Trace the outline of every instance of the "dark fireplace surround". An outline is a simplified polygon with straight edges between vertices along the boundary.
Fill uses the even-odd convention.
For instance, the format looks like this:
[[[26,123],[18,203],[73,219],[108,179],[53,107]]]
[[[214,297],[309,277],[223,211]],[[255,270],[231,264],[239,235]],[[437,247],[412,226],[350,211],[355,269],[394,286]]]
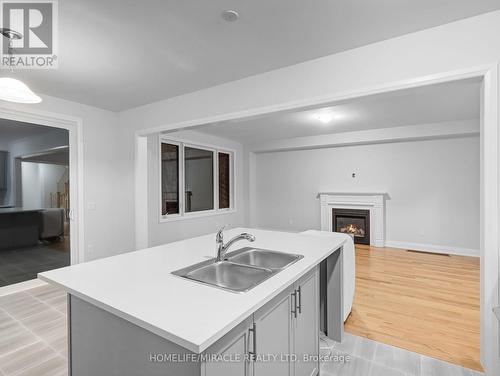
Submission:
[[[332,208],[332,231],[346,233],[354,235],[354,243],[361,244],[370,245],[370,210],[354,209],[342,209]]]

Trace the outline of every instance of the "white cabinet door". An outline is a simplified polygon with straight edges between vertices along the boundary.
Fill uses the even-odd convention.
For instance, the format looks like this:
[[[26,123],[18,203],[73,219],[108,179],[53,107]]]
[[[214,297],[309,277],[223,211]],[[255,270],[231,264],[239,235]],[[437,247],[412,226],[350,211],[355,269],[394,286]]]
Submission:
[[[292,352],[292,305],[293,299],[291,295],[293,288],[289,288],[271,301],[254,314],[255,330],[255,359],[253,363],[255,376],[287,376],[291,375],[292,365],[288,358]],[[275,356],[278,358],[270,358]]]
[[[297,317],[294,321],[294,352],[298,358],[295,364],[295,376],[309,376],[318,374],[319,364],[317,360],[310,356],[319,356],[319,273],[315,272],[306,276],[303,280],[299,281],[295,286],[297,295]]]
[[[207,376],[250,376],[250,365],[248,353],[250,340],[252,340],[250,330],[253,325],[253,317],[251,317],[234,329],[206,351],[204,355],[210,356],[214,355],[213,359],[203,363],[202,370],[202,375]]]

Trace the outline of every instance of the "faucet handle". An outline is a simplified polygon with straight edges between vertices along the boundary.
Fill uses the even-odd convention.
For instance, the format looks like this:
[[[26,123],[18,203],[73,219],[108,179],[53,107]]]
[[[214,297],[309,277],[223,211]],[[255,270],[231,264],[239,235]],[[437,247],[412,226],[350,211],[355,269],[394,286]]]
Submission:
[[[223,242],[223,232],[228,226],[229,225],[225,225],[219,229],[216,234],[216,242]]]

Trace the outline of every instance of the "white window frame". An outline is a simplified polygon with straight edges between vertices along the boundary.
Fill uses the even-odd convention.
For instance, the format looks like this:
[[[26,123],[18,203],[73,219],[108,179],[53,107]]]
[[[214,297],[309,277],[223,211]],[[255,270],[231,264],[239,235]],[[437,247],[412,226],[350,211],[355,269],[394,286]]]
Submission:
[[[236,150],[229,148],[209,144],[194,142],[190,140],[182,139],[174,137],[160,136],[158,144],[158,161],[159,165],[158,169],[159,177],[158,181],[159,193],[158,209],[160,223],[204,217],[233,213],[237,212],[236,205],[236,186],[235,182]],[[184,151],[185,147],[211,151],[213,154],[213,198],[214,208],[209,210],[190,212],[185,212],[185,164]],[[179,146],[179,177],[178,181],[179,203],[179,213],[162,215],[162,161],[161,148],[162,142]],[[230,166],[230,207],[219,209],[219,172],[218,153],[229,154]]]

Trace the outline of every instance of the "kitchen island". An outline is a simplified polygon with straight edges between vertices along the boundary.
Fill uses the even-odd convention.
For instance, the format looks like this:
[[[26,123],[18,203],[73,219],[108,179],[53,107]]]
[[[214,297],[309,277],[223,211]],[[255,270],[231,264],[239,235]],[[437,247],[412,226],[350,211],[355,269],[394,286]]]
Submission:
[[[225,232],[228,237],[244,232],[252,233],[256,238],[251,247],[303,255],[301,259],[245,293],[236,293],[176,276],[172,272],[215,257],[215,238],[212,234],[42,273],[39,278],[67,290],[69,298],[69,346],[70,376],[117,375],[247,375],[251,369],[254,375],[312,375],[318,373],[319,337],[320,325],[333,338],[339,340],[342,335],[342,247],[347,237],[334,240],[318,236],[241,228]],[[249,245],[242,243],[234,246],[233,250]],[[320,301],[320,289],[325,296]]]
[[[39,233],[40,211],[43,209],[35,209],[19,207],[10,207],[6,208],[0,208],[0,250],[8,250],[32,246],[38,245]]]

